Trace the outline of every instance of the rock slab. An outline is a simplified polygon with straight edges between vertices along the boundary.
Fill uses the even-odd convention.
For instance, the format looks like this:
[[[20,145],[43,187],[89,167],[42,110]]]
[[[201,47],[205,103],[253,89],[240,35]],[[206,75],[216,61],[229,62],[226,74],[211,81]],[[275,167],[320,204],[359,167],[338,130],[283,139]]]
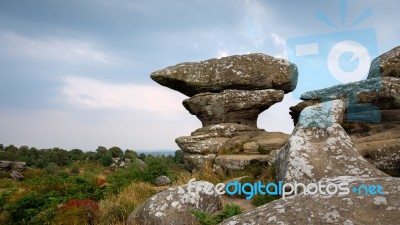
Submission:
[[[220,225],[238,225],[273,224],[333,224],[356,225],[374,224],[387,225],[397,224],[400,219],[400,178],[370,178],[348,177],[341,177],[327,180],[326,182],[338,183],[339,182],[348,182],[350,190],[365,185],[367,186],[380,184],[383,188],[383,195],[361,195],[351,192],[347,195],[320,195],[322,194],[310,195],[300,194],[284,199],[277,200],[248,212],[223,221]]]
[[[269,89],[282,90],[286,93],[293,91],[296,87],[298,74],[296,65],[289,62],[287,60],[275,58],[264,54],[256,53],[254,54],[230,56],[219,59],[214,59],[198,62],[191,62],[183,63],[160,70],[152,73],[151,77],[155,82],[180,92],[190,97],[200,93],[210,92],[217,93],[230,89],[237,90],[256,90]]]
[[[212,185],[211,183],[204,181],[198,181],[193,183],[194,186],[202,187],[197,193],[195,187],[192,188],[190,192],[188,190],[188,185],[170,188],[167,190],[159,193],[149,199],[133,212],[129,216],[127,220],[127,225],[134,225],[138,224],[143,225],[180,225],[197,224],[195,217],[189,212],[193,209],[199,210],[208,213],[212,213],[216,212],[222,208],[220,196],[216,194],[209,195],[204,192],[204,185]]]

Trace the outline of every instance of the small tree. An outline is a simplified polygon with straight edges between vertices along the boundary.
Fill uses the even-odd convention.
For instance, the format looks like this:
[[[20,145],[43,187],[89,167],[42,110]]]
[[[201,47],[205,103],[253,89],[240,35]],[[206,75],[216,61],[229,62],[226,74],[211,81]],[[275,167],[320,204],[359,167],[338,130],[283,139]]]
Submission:
[[[177,163],[183,164],[184,162],[183,151],[181,150],[178,150],[175,152],[174,161]]]
[[[122,157],[123,155],[123,151],[118,147],[114,147],[116,146],[112,147],[109,149],[109,152],[111,152],[111,156],[114,157]]]
[[[103,166],[110,166],[113,162],[112,156],[109,154],[104,155],[101,159],[101,162]]]
[[[137,158],[137,153],[135,151],[127,149],[124,154],[124,158],[134,159]]]
[[[96,152],[102,156],[106,155],[108,150],[106,150],[108,149],[102,146],[98,146],[98,149],[97,147]]]

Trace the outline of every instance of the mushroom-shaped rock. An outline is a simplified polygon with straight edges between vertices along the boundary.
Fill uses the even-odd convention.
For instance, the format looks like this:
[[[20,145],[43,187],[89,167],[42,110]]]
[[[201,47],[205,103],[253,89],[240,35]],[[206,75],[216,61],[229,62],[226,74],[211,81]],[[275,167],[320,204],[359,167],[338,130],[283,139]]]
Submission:
[[[203,126],[222,123],[232,123],[243,124],[257,127],[257,119],[259,114],[270,107],[272,105],[278,102],[282,101],[284,95],[283,91],[268,89],[270,90],[258,90],[254,91],[236,90],[226,90],[220,93],[201,93],[183,101],[183,104],[190,113],[196,115],[202,122]]]
[[[183,63],[160,70],[152,73],[151,78],[158,83],[165,86],[180,92],[190,97],[200,93],[209,92],[217,93],[227,89],[246,90],[254,90],[269,89],[282,90],[286,93],[293,91],[296,87],[298,74],[296,65],[289,62],[287,60],[275,58],[264,54],[256,53],[254,54],[230,56],[219,59],[212,59],[204,61]]]

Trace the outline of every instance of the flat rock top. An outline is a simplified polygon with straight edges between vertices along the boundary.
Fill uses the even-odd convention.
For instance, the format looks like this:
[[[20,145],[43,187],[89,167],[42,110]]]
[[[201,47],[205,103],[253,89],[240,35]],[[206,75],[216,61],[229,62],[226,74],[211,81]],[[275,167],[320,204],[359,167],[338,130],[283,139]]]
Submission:
[[[399,93],[398,87],[400,83],[400,79],[392,77],[384,77],[382,78],[373,78],[356,82],[353,82],[334,86],[318,90],[310,91],[302,94],[300,99],[305,100],[329,100],[336,99],[342,96],[345,97],[351,97],[356,98],[359,93],[368,92],[375,92],[382,91],[387,92],[387,95],[391,95]]]
[[[253,54],[229,56],[218,59],[210,59],[205,61],[195,62],[188,62],[169,67],[152,73],[151,78],[158,83],[165,86],[180,92],[188,96],[192,96],[204,92],[213,92],[217,93],[227,89],[248,90],[273,89],[285,91],[287,93],[295,89],[297,82],[297,78],[298,74],[296,65],[285,60],[258,53]]]

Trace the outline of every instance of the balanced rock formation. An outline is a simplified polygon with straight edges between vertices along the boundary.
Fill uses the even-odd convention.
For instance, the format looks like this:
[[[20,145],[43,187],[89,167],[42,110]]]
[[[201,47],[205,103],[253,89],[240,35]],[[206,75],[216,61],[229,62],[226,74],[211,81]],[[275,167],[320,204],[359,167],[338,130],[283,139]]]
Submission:
[[[176,142],[184,153],[185,163],[188,169],[201,169],[208,165],[213,167],[215,161],[220,155],[239,154],[264,154],[282,147],[287,139],[287,135],[279,132],[269,133],[264,130],[257,128],[257,116],[274,104],[283,100],[284,94],[290,92],[295,89],[297,82],[297,67],[288,61],[261,54],[250,54],[239,56],[233,56],[192,63],[183,63],[157,71],[151,74],[151,78],[158,83],[180,92],[190,97],[182,102],[185,108],[202,122],[203,127],[195,131],[189,136],[176,138]],[[250,160],[242,160],[246,162],[250,164]],[[218,165],[215,170],[222,169]]]
[[[278,154],[276,165],[278,179],[287,182],[304,182],[302,183],[316,182],[324,178],[328,178],[340,176],[351,176],[376,177],[387,176],[365,160],[357,151],[354,146],[351,139],[340,125],[342,123],[345,109],[345,105],[340,99],[331,101],[307,107],[301,112],[299,121],[285,146]]]
[[[210,194],[205,192],[205,186],[209,186],[213,184],[205,181],[197,181],[192,183],[193,186],[186,185],[170,188],[153,196],[128,216],[127,225],[134,225],[138,224],[143,225],[179,225],[198,224],[195,217],[191,214],[191,210],[194,209],[209,213],[214,213],[223,208],[222,205],[220,196],[214,193]]]
[[[313,195],[300,194],[290,197],[284,199],[280,199],[259,207],[246,213],[241,214],[223,221],[220,225],[278,224],[333,224],[356,225],[373,224],[390,225],[397,224],[400,219],[400,178],[371,178],[349,177],[340,177],[338,178],[325,180],[326,183],[332,183],[347,182],[349,187],[350,193],[346,195],[332,194],[334,195],[323,195],[318,193]],[[375,185],[382,185],[384,194],[366,195],[365,190],[360,192],[360,194],[352,192],[353,188],[359,189],[363,184],[367,187]]]
[[[301,96],[302,102],[290,108],[290,113],[295,124],[297,124],[300,113],[305,107],[316,104],[320,102],[336,99],[342,99],[346,104],[346,112],[344,117],[343,126],[354,141],[355,146],[362,156],[378,168],[382,170],[400,170],[400,100],[400,47],[397,47],[373,60],[368,77],[368,79],[305,93]]]

